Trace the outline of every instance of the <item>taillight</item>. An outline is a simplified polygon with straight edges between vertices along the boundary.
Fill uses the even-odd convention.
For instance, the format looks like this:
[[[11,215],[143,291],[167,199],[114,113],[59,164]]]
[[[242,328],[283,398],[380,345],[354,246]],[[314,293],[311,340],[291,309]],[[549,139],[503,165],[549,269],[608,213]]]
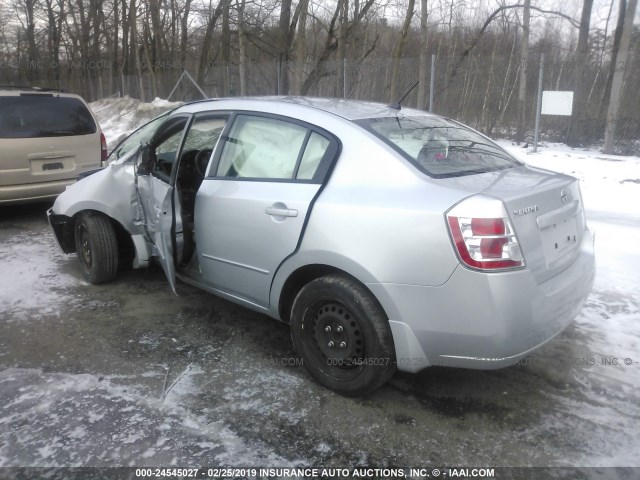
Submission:
[[[101,149],[101,161],[104,162],[107,160],[108,154],[106,139],[104,133],[100,133]]]
[[[447,220],[455,248],[461,261],[469,267],[485,270],[519,268],[525,264],[517,237],[500,201],[483,197],[473,197],[458,205],[447,214]],[[490,214],[496,216],[487,217],[481,212],[487,208]],[[499,206],[494,203],[499,202]]]

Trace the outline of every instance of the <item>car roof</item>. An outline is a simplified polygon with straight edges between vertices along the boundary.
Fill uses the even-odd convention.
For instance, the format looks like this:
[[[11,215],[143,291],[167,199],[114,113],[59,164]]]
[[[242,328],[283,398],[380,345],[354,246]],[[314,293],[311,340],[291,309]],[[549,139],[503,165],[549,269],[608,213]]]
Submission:
[[[33,96],[41,95],[48,96],[69,97],[81,99],[83,98],[76,94],[65,92],[62,90],[51,88],[47,88],[24,86],[8,86],[0,85],[0,96],[28,96],[35,95]]]
[[[281,108],[287,104],[327,112],[351,121],[362,119],[373,118],[395,117],[401,113],[407,115],[429,115],[426,111],[403,107],[400,111],[383,104],[358,100],[335,98],[301,97],[294,96],[258,96],[254,97],[238,97],[201,100],[184,106],[202,105],[204,109],[211,104],[215,105],[221,102],[232,104],[234,108],[243,109],[259,109],[263,107],[270,107],[277,106]],[[286,110],[281,112],[286,115]]]

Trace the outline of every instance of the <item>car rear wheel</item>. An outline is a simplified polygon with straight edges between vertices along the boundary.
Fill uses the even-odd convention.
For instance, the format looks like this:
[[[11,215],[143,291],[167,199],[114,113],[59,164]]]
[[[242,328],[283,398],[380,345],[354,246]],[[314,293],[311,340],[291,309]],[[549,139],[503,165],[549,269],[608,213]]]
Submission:
[[[110,219],[101,214],[93,212],[84,212],[79,215],[75,224],[75,238],[76,250],[84,278],[93,285],[113,280],[117,276],[119,258],[116,234]]]
[[[350,277],[339,275],[330,275],[313,280],[301,289],[292,306],[291,329],[294,346],[303,359],[304,366],[319,383],[343,395],[356,396],[367,394],[382,385],[392,376],[396,369],[395,350],[388,320],[381,307],[364,286]]]

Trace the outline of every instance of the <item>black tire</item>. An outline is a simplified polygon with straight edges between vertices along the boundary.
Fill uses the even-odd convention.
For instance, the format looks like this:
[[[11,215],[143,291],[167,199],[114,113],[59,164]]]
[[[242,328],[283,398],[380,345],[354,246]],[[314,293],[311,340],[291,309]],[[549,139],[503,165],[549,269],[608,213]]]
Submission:
[[[117,276],[119,261],[118,245],[115,231],[110,219],[102,214],[95,212],[84,212],[78,215],[74,226],[76,250],[83,276],[89,283],[98,284],[113,280]]]
[[[304,366],[317,381],[328,388],[346,396],[359,396],[367,394],[387,382],[396,370],[395,348],[388,320],[381,307],[364,286],[351,277],[340,275],[328,275],[312,281],[301,289],[293,304],[291,318],[291,333],[295,349],[303,358]]]

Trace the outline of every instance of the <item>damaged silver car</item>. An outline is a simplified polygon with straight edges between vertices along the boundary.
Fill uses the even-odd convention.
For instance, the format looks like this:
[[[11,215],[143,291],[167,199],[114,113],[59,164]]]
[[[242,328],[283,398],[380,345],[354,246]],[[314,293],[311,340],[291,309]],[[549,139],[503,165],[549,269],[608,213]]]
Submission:
[[[580,309],[594,282],[593,236],[587,227],[577,179],[524,165],[480,133],[453,121],[415,110],[347,100],[279,97],[211,100],[181,106],[136,131],[112,152],[108,167],[69,186],[49,212],[49,220],[64,253],[77,253],[85,278],[93,284],[115,279],[123,259],[139,269],[155,258],[162,266],[173,290],[178,279],[290,324],[293,342],[308,371],[318,382],[345,395],[362,395],[384,384],[397,369],[414,373],[432,365],[490,369],[512,365],[565,329]]]

